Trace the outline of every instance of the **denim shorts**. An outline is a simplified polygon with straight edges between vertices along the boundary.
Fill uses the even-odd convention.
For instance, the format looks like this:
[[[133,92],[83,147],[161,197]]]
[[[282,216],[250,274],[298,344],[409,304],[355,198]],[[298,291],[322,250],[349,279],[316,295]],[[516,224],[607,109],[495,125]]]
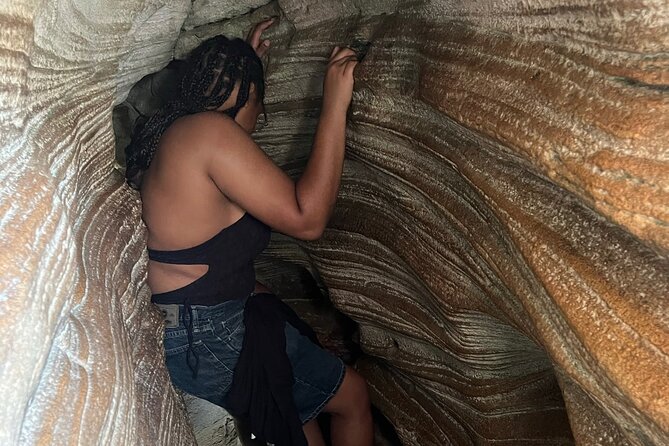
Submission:
[[[164,340],[167,367],[174,385],[188,393],[225,408],[225,398],[230,388],[234,370],[243,342],[245,331],[243,319],[244,307],[249,297],[240,299],[230,300],[214,306],[191,305],[193,321],[192,327],[193,337],[192,347],[198,358],[198,372],[195,378],[186,361],[187,351],[189,347],[187,329],[184,325],[183,318],[188,325],[188,314],[183,305],[179,305],[179,327],[165,329]],[[301,420],[303,424],[316,417],[339,388],[344,378],[345,366],[341,359],[316,345],[308,338],[302,335],[290,324],[286,322],[285,333],[287,354],[291,363],[294,377],[293,396]],[[190,359],[192,365],[194,356],[191,352]]]

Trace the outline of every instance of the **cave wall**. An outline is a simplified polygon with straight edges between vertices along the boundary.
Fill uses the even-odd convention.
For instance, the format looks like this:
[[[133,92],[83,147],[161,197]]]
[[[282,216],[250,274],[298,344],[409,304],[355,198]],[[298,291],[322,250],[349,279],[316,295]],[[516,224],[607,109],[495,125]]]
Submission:
[[[137,196],[128,190],[114,167],[111,107],[140,78],[166,64],[190,5],[184,2],[126,1],[115,2],[61,1],[53,2],[17,1],[0,3],[0,156],[2,160],[1,227],[0,354],[0,444],[66,444],[71,445],[194,444],[191,429],[185,419],[183,406],[170,385],[159,342],[162,328],[157,312],[150,306],[148,289],[144,283],[143,229],[139,222],[140,203]]]
[[[319,242],[299,243],[277,234],[266,254],[308,267],[327,289],[335,306],[359,323],[361,348],[367,355],[356,364],[369,380],[374,402],[390,418],[405,445],[662,444],[669,442],[668,213],[668,80],[669,8],[664,1],[534,0],[530,1],[318,2],[312,0],[244,3],[134,0],[114,3],[59,0],[55,2],[16,1],[0,6],[0,155],[2,160],[0,334],[3,340],[0,389],[11,404],[0,405],[0,444],[194,444],[182,406],[168,382],[159,341],[162,325],[148,301],[138,199],[115,169],[111,111],[141,77],[182,56],[200,40],[220,32],[241,35],[254,20],[278,13],[281,23],[269,34],[274,44],[268,64],[268,126],[256,135],[259,144],[292,175],[298,175],[305,164],[317,117],[324,62],[331,47],[361,36],[375,43],[358,69],[347,134],[347,153],[340,197],[328,230]]]

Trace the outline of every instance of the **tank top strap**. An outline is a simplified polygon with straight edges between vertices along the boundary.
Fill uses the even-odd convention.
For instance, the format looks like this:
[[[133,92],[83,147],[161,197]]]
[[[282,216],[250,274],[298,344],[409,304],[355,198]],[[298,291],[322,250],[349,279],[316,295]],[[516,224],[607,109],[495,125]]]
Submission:
[[[196,264],[208,264],[207,256],[203,253],[193,252],[189,249],[169,251],[147,249],[149,259],[162,263],[173,264],[193,265]]]

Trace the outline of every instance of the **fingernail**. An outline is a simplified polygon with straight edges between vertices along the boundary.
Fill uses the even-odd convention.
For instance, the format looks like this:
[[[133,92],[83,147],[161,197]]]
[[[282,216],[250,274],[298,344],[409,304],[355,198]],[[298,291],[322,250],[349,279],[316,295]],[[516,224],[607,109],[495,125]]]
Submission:
[[[263,45],[268,46],[270,45],[270,42],[269,41],[265,41],[264,40]]]

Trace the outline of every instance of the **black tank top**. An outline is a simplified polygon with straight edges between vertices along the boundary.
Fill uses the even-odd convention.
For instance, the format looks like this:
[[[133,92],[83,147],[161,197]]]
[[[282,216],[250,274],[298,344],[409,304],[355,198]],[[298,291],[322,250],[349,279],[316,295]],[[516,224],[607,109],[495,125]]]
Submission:
[[[253,263],[256,256],[268,246],[272,229],[246,212],[239,220],[223,229],[213,237],[199,245],[184,249],[168,251],[148,249],[149,259],[162,263],[190,265],[208,265],[209,269],[204,275],[187,285],[172,291],[152,295],[152,302],[160,304],[170,304],[215,305],[227,300],[246,297],[253,291],[255,284],[255,274]]]

